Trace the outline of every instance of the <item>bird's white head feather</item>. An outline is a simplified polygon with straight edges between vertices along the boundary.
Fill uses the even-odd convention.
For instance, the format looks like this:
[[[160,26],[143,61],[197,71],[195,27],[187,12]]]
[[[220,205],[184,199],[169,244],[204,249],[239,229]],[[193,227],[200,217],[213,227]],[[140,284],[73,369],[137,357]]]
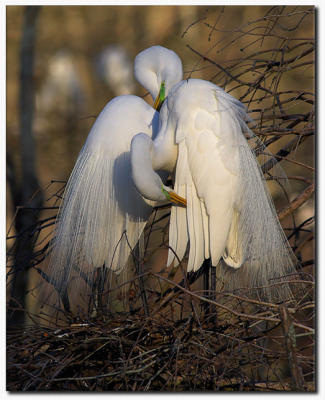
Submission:
[[[153,46],[144,50],[137,55],[134,62],[134,74],[137,81],[149,91],[153,99],[155,99],[159,93],[160,87],[162,82],[165,82],[165,95],[167,96],[171,88],[183,78],[183,72],[182,63],[176,52],[161,46]]]

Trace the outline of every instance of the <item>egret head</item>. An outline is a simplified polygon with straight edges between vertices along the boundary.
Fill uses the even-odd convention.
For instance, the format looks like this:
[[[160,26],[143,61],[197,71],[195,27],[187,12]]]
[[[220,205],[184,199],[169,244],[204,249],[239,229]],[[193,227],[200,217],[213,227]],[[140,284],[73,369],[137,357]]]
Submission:
[[[164,100],[167,96],[170,90],[174,85],[182,80],[183,76],[183,72],[182,63],[177,54],[173,51],[161,46],[153,46],[142,51],[136,56],[134,64],[134,74],[137,81],[149,91],[155,103],[155,108],[159,110]]]

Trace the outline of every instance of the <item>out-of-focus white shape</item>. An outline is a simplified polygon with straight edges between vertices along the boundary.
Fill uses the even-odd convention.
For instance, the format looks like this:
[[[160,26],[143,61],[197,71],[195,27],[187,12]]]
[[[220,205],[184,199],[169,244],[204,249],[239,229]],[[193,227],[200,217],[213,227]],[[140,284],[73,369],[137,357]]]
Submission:
[[[44,82],[36,96],[36,124],[37,130],[46,128],[51,121],[48,120],[50,114],[58,116],[58,114],[64,119],[70,116],[74,116],[82,110],[85,102],[85,96],[81,78],[72,54],[65,50],[60,50],[49,60],[48,69]]]
[[[121,46],[113,45],[104,49],[97,58],[96,67],[97,72],[100,77],[111,89],[115,95],[132,94],[135,89],[135,85],[133,77],[133,67],[126,51]]]

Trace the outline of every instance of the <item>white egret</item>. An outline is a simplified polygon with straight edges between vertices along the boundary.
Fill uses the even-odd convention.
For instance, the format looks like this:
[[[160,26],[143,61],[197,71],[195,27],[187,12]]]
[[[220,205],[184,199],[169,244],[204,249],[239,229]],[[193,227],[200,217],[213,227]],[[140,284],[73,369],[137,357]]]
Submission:
[[[92,275],[96,269],[103,266],[118,273],[123,269],[131,252],[138,240],[151,213],[153,203],[143,200],[135,188],[131,178],[130,153],[130,144],[132,137],[140,132],[144,135],[154,138],[158,127],[158,113],[141,98],[129,94],[115,98],[108,103],[97,118],[79,155],[66,187],[56,226],[53,247],[49,265],[49,273],[52,284],[65,295],[72,275],[81,277],[92,285]],[[162,102],[172,86],[181,80],[183,75],[181,59],[172,51],[160,46],[154,46],[139,53],[135,59],[134,70],[136,79],[149,91],[155,101],[155,108],[159,109]],[[173,201],[173,193],[170,188],[164,187],[169,197]],[[73,284],[72,291],[76,292],[77,286],[76,280]],[[179,201],[176,195],[175,201]]]
[[[196,79],[189,79],[174,86],[164,103],[160,112],[160,130],[153,142],[149,136],[140,133],[133,138],[131,145],[131,156],[132,174],[135,185],[145,198],[156,200],[163,199],[161,181],[154,171],[162,169],[175,172],[174,192],[187,199],[187,207],[172,207],[169,232],[169,252],[167,265],[172,265],[176,262],[175,257],[182,261],[189,243],[188,272],[198,270],[206,258],[211,258],[213,267],[218,265],[218,276],[224,280],[225,288],[265,286],[286,275],[295,272],[295,259],[277,217],[275,209],[265,184],[261,169],[243,133],[254,136],[247,126],[247,115],[244,106],[237,100],[220,88],[210,82]],[[283,290],[276,291],[266,288],[261,292],[266,295],[289,294],[286,285],[282,285]]]

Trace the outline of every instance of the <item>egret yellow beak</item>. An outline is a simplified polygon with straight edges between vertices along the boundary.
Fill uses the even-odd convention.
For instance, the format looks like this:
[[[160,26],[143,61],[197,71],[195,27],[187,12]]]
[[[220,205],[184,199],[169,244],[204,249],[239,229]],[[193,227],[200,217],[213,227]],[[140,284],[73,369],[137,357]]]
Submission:
[[[187,200],[180,196],[175,193],[176,192],[169,191],[168,194],[169,194],[169,198],[172,203],[176,205],[180,205],[186,207],[187,205]]]
[[[176,205],[180,205],[185,207],[187,206],[187,202],[186,199],[183,198],[174,192],[169,189],[171,188],[166,188],[166,190],[163,184],[161,187],[161,189],[163,194],[165,195],[166,199]]]
[[[154,104],[154,108],[158,111],[159,111],[165,99],[165,82],[164,80],[161,84],[158,96],[156,98]]]
[[[158,95],[155,100],[154,105],[154,109],[157,109],[155,110],[160,111],[160,109],[162,105],[163,102],[160,100],[159,95]]]

